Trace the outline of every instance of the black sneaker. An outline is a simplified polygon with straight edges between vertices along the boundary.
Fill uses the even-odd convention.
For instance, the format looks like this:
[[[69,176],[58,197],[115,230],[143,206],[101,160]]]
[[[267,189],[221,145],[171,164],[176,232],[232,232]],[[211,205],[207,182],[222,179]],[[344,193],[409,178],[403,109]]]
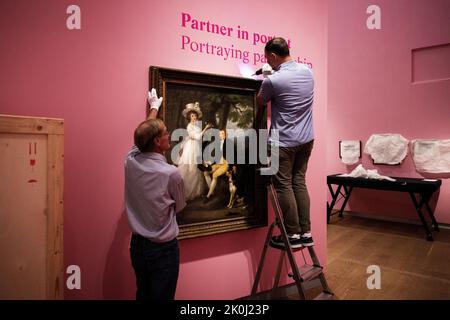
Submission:
[[[299,234],[295,234],[293,235],[288,235],[288,240],[290,244],[291,248],[301,248],[302,246],[301,238]],[[273,247],[281,249],[285,249],[285,247],[283,239],[281,235],[277,235],[279,236],[273,236],[270,241],[270,245]]]
[[[300,241],[302,245],[306,247],[311,246],[315,245],[314,244],[312,236],[304,236],[303,234],[300,238]]]

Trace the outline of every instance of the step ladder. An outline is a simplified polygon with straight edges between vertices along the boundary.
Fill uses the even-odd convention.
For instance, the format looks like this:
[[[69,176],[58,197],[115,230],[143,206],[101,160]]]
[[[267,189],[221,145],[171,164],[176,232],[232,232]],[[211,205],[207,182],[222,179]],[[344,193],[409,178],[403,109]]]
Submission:
[[[301,300],[306,300],[305,289],[306,283],[319,278],[323,291],[313,300],[327,300],[333,298],[333,294],[327,283],[323,270],[315,253],[313,246],[310,246],[293,249],[289,244],[282,216],[282,212],[275,189],[271,180],[268,184],[268,191],[275,214],[275,220],[271,225],[268,232],[253,285],[250,297],[254,297],[257,293],[258,287],[265,261],[266,256],[269,246],[280,251],[280,257],[278,262],[277,271],[272,292],[277,288],[279,283],[281,270],[284,262],[285,254],[287,254],[291,269],[293,274],[287,274],[295,280],[299,296]],[[279,227],[284,244],[283,248],[270,246],[270,242],[275,225]],[[295,260],[293,253],[299,251],[302,253],[304,264],[299,268]],[[308,266],[303,251],[307,247],[313,264]]]

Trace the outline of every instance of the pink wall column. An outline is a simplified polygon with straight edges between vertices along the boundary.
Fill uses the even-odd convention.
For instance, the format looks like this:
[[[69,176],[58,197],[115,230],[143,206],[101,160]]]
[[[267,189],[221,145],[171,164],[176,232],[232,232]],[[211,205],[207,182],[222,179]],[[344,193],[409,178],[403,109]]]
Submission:
[[[412,50],[414,49],[450,43],[450,2],[445,0],[424,1],[420,0],[376,1],[349,0],[344,2],[332,0],[329,2],[329,71],[327,151],[327,174],[350,172],[355,166],[346,166],[340,162],[338,155],[338,140],[356,139],[363,141],[363,147],[372,133],[399,133],[409,140],[418,139],[450,139],[450,111],[448,107],[450,102],[450,78],[420,83],[412,83]],[[419,220],[407,193],[398,194],[354,189],[347,210],[383,217]],[[370,155],[363,154],[361,162],[366,169],[376,168],[380,174],[392,176],[423,177],[415,169],[411,155],[409,154],[400,166],[373,165]],[[436,215],[438,222],[450,224],[450,181],[444,178],[437,204]],[[370,30],[366,27],[367,7],[373,3],[381,7],[381,30]],[[435,70],[429,70],[438,65],[445,70],[449,70],[450,56],[441,53],[437,55],[438,61],[430,59],[433,63],[419,65],[425,74],[436,74]]]
[[[65,266],[76,264],[81,267],[82,290],[65,290],[66,299],[102,299],[107,298],[132,299],[134,295],[134,276],[129,259],[128,246],[130,231],[124,214],[123,193],[123,158],[132,143],[132,133],[136,125],[145,118],[146,98],[148,87],[148,69],[150,65],[237,76],[245,66],[254,72],[262,63],[254,64],[191,51],[181,48],[182,35],[188,36],[194,41],[230,46],[263,54],[263,44],[254,45],[249,41],[181,27],[181,12],[187,12],[195,18],[246,30],[268,35],[277,35],[292,39],[292,56],[305,58],[313,64],[316,80],[315,127],[317,135],[308,176],[312,205],[312,221],[318,256],[326,264],[326,232],[324,204],[326,200],[325,177],[327,81],[327,7],[325,1],[301,0],[285,0],[277,3],[276,7],[261,1],[232,2],[228,1],[152,1],[136,0],[131,3],[126,1],[28,1],[2,1],[0,5],[0,25],[1,63],[0,113],[65,118]],[[232,299],[249,295],[267,228],[251,230],[181,241],[181,266],[176,299]],[[81,7],[81,30],[67,30],[66,25],[66,7],[75,3]],[[275,267],[274,258],[263,280],[263,289],[269,289]],[[291,281],[284,277],[283,282]]]

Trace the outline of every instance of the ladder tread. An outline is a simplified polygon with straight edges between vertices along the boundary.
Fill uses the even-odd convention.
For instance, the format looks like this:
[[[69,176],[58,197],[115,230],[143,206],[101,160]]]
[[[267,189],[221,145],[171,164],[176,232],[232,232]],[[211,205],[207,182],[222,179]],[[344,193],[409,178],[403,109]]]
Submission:
[[[281,250],[283,251],[287,251],[285,246],[283,245],[278,245],[271,243],[269,243],[269,246],[275,249]],[[301,250],[305,249],[307,248],[303,246],[301,247],[295,248],[291,247],[291,251],[293,252],[297,252]]]
[[[333,300],[334,298],[334,294],[324,291],[322,292],[317,296],[312,300]]]
[[[253,285],[252,290],[252,296],[256,295],[261,276],[267,251],[270,247],[284,251],[280,253],[280,257],[274,283],[273,290],[278,286],[282,264],[286,254],[287,255],[291,269],[289,276],[294,278],[300,298],[303,300],[307,299],[303,283],[313,280],[319,279],[322,287],[323,292],[316,297],[317,300],[327,300],[333,298],[333,294],[327,283],[322,267],[315,253],[313,245],[306,246],[301,246],[298,248],[294,248],[290,245],[285,246],[278,241],[272,242],[273,229],[277,226],[283,236],[284,241],[287,241],[287,233],[283,221],[283,215],[278,200],[274,186],[271,182],[268,186],[268,192],[272,201],[272,206],[275,212],[275,220],[270,226],[263,249]],[[312,265],[306,264],[299,267],[295,260],[294,253],[305,249],[307,247]],[[306,263],[305,253],[301,252],[305,263]]]
[[[314,279],[321,275],[323,271],[323,268],[319,266],[309,265],[306,264],[298,268],[302,282],[306,282]]]

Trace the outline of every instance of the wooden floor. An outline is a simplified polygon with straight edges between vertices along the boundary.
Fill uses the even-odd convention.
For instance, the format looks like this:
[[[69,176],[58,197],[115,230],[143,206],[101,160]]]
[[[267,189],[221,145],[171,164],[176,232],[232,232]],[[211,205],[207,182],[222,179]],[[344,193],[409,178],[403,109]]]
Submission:
[[[326,276],[329,284],[338,300],[355,299],[450,299],[450,230],[442,228],[440,232],[433,231],[434,241],[425,241],[425,233],[422,226],[360,218],[346,215],[343,219],[333,215],[331,222],[328,226],[328,236],[327,267]],[[381,273],[381,289],[367,289],[367,280],[369,275],[366,268],[371,265],[376,265],[380,267]]]

